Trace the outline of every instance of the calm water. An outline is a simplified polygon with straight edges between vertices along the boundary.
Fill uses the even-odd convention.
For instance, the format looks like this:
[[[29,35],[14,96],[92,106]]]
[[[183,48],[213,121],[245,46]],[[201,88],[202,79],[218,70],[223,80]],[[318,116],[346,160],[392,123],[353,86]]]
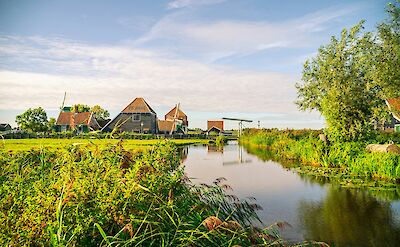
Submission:
[[[264,209],[258,214],[266,226],[278,221],[285,221],[292,225],[281,233],[285,238],[294,241],[301,241],[305,239],[324,241],[334,246],[400,246],[400,200],[389,193],[382,195],[377,194],[373,195],[367,191],[346,189],[313,180],[306,176],[300,176],[294,172],[287,169],[281,164],[266,159],[262,152],[257,152],[258,156],[251,154],[244,148],[233,143],[221,149],[215,147],[201,146],[190,146],[184,163],[186,172],[194,183],[212,183],[217,177],[226,177],[227,182],[234,190],[234,194],[241,198],[252,196],[256,198],[258,204]],[[378,199],[377,198],[390,198],[392,199]]]

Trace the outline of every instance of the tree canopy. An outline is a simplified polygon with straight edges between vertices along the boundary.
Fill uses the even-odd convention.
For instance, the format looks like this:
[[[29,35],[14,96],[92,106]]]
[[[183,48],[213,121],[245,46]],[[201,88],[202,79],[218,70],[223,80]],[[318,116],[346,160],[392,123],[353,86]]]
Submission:
[[[47,115],[44,109],[40,107],[38,108],[32,109],[30,108],[20,115],[19,114],[16,118],[16,122],[18,125],[22,130],[26,130],[32,132],[43,132],[48,130],[48,124]]]
[[[298,91],[298,99],[296,103],[301,110],[318,110],[326,120],[328,127],[327,132],[332,140],[355,140],[365,137],[374,126],[377,120],[381,121],[387,119],[388,109],[384,101],[388,98],[400,96],[400,90],[399,61],[400,57],[399,42],[399,7],[392,4],[388,6],[391,19],[379,25],[376,32],[370,32],[362,33],[364,20],[349,30],[343,29],[340,39],[332,37],[330,43],[319,48],[317,56],[305,62],[303,72],[301,84],[295,84]]]
[[[90,107],[90,106],[83,104],[76,104],[72,106],[71,111],[74,112],[80,113],[83,112],[89,112],[91,108]]]
[[[72,106],[72,112],[91,112],[94,114],[94,118],[97,120],[106,120],[110,115],[108,111],[104,109],[99,105],[96,105],[92,107],[89,106],[84,104],[76,104]]]
[[[93,113],[96,120],[105,120],[109,118],[110,116],[109,112],[101,107],[102,106],[96,105],[92,107],[90,111]]]

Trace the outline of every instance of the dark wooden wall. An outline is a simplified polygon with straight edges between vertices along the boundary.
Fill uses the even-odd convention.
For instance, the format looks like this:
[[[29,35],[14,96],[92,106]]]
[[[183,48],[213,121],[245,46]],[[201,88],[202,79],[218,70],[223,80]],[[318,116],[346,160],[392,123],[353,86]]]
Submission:
[[[157,118],[156,114],[152,113],[120,113],[107,127],[104,131],[110,131],[114,128],[117,123],[122,124],[120,128],[121,133],[122,132],[135,132],[139,133],[143,130],[146,133],[153,133],[153,134],[157,133]],[[133,119],[133,115],[134,115],[136,114],[140,115],[140,120],[138,121],[134,121]],[[141,123],[143,123],[143,127],[142,128]]]

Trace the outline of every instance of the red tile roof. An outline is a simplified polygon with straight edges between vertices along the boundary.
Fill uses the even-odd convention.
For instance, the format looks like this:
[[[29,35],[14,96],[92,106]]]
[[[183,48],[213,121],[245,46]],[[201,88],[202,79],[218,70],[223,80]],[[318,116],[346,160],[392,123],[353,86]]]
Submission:
[[[121,111],[124,113],[154,113],[155,115],[155,112],[143,98],[136,98],[123,110]]]
[[[167,117],[172,117],[172,120],[175,115],[176,111],[176,106],[168,112],[165,116],[165,119],[167,119]],[[180,108],[177,113],[177,117],[178,119],[182,119],[187,118],[187,116]]]
[[[75,113],[73,112],[60,112],[60,113],[57,120],[56,125],[67,125],[72,126],[86,124],[84,125],[89,125],[90,120],[92,113],[90,112]]]
[[[207,121],[207,130],[209,130],[214,127],[217,128],[222,131],[224,130],[224,122],[222,120],[210,121],[211,120]]]
[[[400,121],[400,97],[396,98],[392,98],[387,100],[387,102],[391,111],[392,111],[394,117]]]
[[[180,109],[176,112],[177,107],[176,106],[168,112],[165,116],[165,120],[173,121],[175,116],[175,112],[177,114],[175,118],[183,121],[182,124],[186,126],[188,126],[188,119],[186,114],[179,108]]]

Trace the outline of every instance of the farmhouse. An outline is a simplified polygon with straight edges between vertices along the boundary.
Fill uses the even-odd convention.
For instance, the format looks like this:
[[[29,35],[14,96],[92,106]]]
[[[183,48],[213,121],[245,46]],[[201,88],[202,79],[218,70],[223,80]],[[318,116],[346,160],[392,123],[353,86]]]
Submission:
[[[396,98],[393,98],[386,100],[386,102],[389,108],[392,113],[392,118],[390,123],[389,124],[389,128],[393,128],[395,132],[400,132],[400,97]]]
[[[98,130],[101,128],[100,127],[96,120],[93,116],[93,113],[89,112],[79,112],[81,113],[66,111],[61,111],[57,119],[56,124],[56,131],[59,132],[73,131],[82,132],[87,132],[93,130]]]
[[[222,134],[224,131],[224,122],[221,120],[208,120],[207,123],[207,133],[208,135],[212,133]]]
[[[165,115],[164,120],[158,120],[158,132],[160,133],[167,134],[171,132],[176,133],[183,133],[183,134],[187,133],[188,125],[188,118],[186,114],[179,108],[179,104],[173,108]]]
[[[115,128],[117,128],[119,132],[126,132],[149,133],[157,133],[157,116],[155,112],[146,101],[142,98],[136,98],[127,106],[113,119],[104,126],[102,130],[105,131],[111,131]]]
[[[8,131],[12,129],[11,125],[6,123],[1,123],[0,126],[0,131]]]

